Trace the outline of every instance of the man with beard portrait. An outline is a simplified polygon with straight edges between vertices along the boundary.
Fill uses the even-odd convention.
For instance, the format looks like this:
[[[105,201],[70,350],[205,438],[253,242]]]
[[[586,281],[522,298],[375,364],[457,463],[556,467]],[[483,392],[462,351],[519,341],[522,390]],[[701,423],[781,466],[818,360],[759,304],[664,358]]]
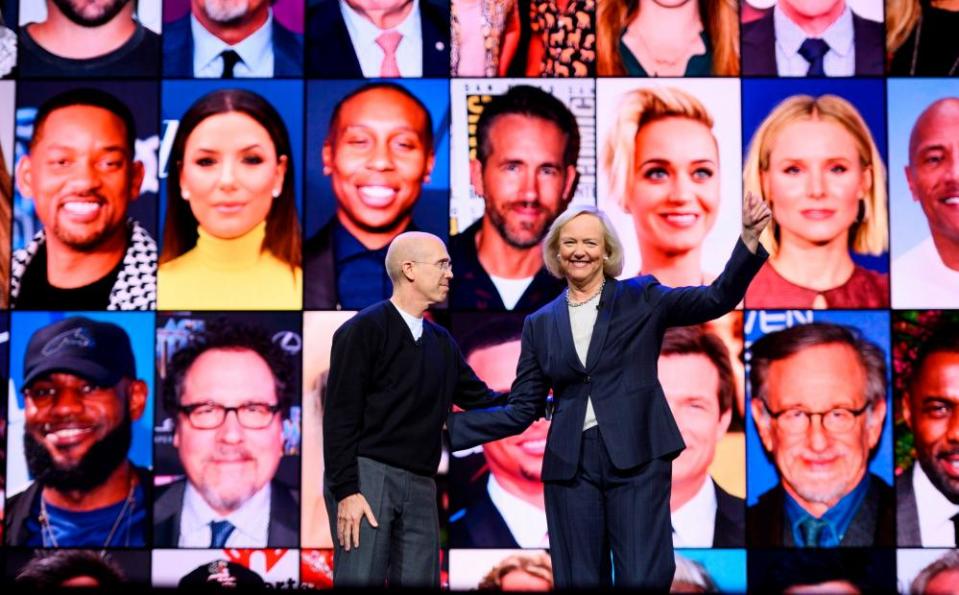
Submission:
[[[205,329],[192,333],[188,343],[171,358],[164,386],[164,407],[176,422],[173,442],[186,476],[159,489],[154,507],[154,545],[158,547],[205,548],[242,547],[246,548],[297,547],[299,540],[299,491],[274,479],[283,454],[283,419],[287,417],[294,398],[293,362],[264,328],[221,318],[206,324]]]
[[[138,198],[145,173],[144,165],[135,159],[136,134],[134,116],[126,104],[109,93],[93,88],[68,90],[45,101],[36,112],[27,152],[16,165],[16,184],[22,196],[33,201],[35,212],[43,226],[25,247],[14,252],[11,265],[11,302],[15,308],[42,310],[146,310],[155,308],[157,247],[148,231],[127,214],[131,202]]]
[[[450,253],[457,270],[451,286],[450,308],[460,310],[504,310],[533,311],[556,297],[565,285],[544,268],[541,242],[551,224],[568,206],[576,186],[580,136],[576,118],[562,102],[547,92],[532,86],[516,85],[484,106],[476,128],[477,145],[476,158],[469,163],[472,188],[485,202],[484,217],[450,240]]]
[[[913,433],[916,463],[896,478],[897,507],[897,544],[901,547],[959,547],[959,324],[942,322],[919,348],[908,384],[901,397],[903,418]]]
[[[47,19],[41,22],[28,23],[19,30],[19,61],[20,73],[22,77],[83,78],[154,77],[158,75],[161,42],[158,34],[145,28],[135,17],[136,2],[129,0],[46,0]],[[23,6],[38,0],[21,0]]]
[[[132,438],[132,422],[142,415],[149,395],[146,383],[136,377],[135,361],[128,335],[119,325],[73,316],[39,329],[29,340],[24,358],[24,450],[33,484],[7,501],[6,535],[8,544],[35,547],[143,547],[146,543],[147,503],[151,484],[146,470],[135,467],[127,458]]]

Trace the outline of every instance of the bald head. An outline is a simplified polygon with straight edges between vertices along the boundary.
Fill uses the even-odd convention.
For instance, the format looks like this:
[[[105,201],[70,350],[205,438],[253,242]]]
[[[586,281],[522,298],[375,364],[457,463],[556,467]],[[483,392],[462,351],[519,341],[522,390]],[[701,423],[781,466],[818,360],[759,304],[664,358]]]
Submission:
[[[919,151],[926,149],[927,142],[934,132],[942,129],[944,124],[953,124],[959,122],[959,98],[955,97],[939,99],[927,107],[917,119],[910,136],[909,149],[909,157],[910,165],[915,165]]]
[[[403,277],[402,267],[404,262],[432,262],[438,252],[445,254],[446,250],[445,245],[440,238],[432,234],[424,232],[413,231],[400,234],[392,241],[387,251],[385,262],[387,272],[395,287]]]

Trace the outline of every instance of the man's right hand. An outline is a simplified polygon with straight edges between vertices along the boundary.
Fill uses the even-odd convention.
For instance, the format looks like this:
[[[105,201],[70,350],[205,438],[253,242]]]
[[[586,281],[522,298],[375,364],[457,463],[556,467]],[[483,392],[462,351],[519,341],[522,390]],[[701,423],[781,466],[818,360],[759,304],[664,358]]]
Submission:
[[[355,493],[340,500],[337,507],[337,539],[341,547],[348,551],[352,548],[359,548],[360,524],[364,516],[373,528],[377,528],[378,524],[366,499],[361,493]]]

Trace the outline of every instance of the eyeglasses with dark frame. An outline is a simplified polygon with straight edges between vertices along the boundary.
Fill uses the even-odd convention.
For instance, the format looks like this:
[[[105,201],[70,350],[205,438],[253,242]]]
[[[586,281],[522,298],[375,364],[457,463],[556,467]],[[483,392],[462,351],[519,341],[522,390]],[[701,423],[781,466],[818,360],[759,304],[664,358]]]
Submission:
[[[444,259],[436,262],[424,261],[418,261],[412,260],[407,262],[422,264],[429,264],[435,266],[439,268],[441,272],[445,273],[451,271],[453,267],[453,262],[449,259]]]
[[[841,433],[851,430],[855,424],[856,419],[871,407],[871,403],[867,403],[862,407],[858,409],[843,407],[838,407],[819,412],[812,412],[797,407],[789,408],[779,411],[773,411],[766,402],[761,400],[763,406],[767,412],[777,423],[781,429],[787,433],[794,434],[804,432],[809,426],[812,417],[819,416],[824,429],[831,433]]]
[[[185,415],[190,424],[193,428],[202,430],[219,428],[225,421],[228,413],[235,412],[239,424],[246,429],[262,429],[269,426],[276,414],[282,408],[278,405],[252,402],[233,407],[228,407],[212,402],[204,402],[179,406],[179,412]]]

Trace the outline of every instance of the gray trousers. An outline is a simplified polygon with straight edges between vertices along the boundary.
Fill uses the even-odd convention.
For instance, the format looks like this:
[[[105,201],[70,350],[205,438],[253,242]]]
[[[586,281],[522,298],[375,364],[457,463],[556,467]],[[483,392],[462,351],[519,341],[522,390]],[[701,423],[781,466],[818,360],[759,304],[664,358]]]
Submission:
[[[360,546],[347,551],[340,546],[337,539],[337,502],[328,487],[324,490],[334,544],[334,587],[376,586],[438,588],[440,584],[439,529],[435,483],[432,478],[419,475],[363,457],[358,457],[360,493],[365,497],[379,526],[374,529],[364,517],[360,524]]]

